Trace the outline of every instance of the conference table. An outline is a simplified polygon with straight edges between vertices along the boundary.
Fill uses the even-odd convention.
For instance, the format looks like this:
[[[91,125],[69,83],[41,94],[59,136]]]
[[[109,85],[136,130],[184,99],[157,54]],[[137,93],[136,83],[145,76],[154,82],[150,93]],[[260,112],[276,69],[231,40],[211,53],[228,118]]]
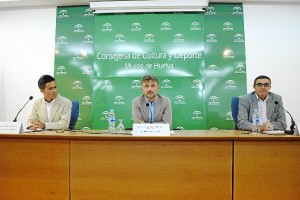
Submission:
[[[58,133],[54,131],[36,132],[20,134],[0,134],[0,200],[25,200],[29,199],[50,200],[87,200],[110,199],[229,199],[243,200],[248,199],[300,199],[300,137],[289,135],[245,134],[245,131],[229,130],[179,130],[168,136],[132,136],[129,131],[124,134],[108,134],[103,131],[66,131]]]

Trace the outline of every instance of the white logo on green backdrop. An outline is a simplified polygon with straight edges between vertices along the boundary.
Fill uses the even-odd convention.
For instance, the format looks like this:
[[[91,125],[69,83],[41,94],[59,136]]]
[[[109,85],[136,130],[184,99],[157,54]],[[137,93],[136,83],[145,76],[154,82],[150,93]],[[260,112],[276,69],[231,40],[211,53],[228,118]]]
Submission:
[[[196,120],[197,121],[203,120],[202,114],[204,114],[200,111],[195,111],[192,113],[193,117],[192,115],[192,120]]]
[[[68,44],[67,37],[65,36],[61,36],[59,37],[58,38],[58,42],[57,43],[61,45],[65,45]]]
[[[209,99],[208,105],[217,106],[219,106],[220,105],[219,100],[220,99],[216,96],[210,96]]]
[[[150,33],[146,33],[148,34],[145,34],[144,38],[144,42],[148,43],[152,43],[155,42],[154,35]]]
[[[86,65],[82,67],[82,74],[87,75],[93,74],[93,69],[90,65]]]
[[[84,14],[83,16],[86,17],[90,17],[94,16],[94,15],[93,11],[89,8],[87,9],[85,9]]]
[[[55,69],[57,69],[56,75],[66,75],[67,74],[66,69],[66,67],[64,66],[59,66]]]
[[[211,33],[207,35],[207,40],[205,40],[209,43],[217,43],[218,42],[217,35],[213,33]]]
[[[171,23],[167,22],[163,22],[162,24],[161,22],[161,26],[160,30],[165,31],[171,31],[172,30],[171,25]]]
[[[227,111],[225,120],[231,120],[232,121],[233,120],[232,113],[233,112],[228,112]]]
[[[132,23],[132,24],[131,27],[132,25],[131,31],[142,31],[141,24],[138,22],[134,22],[136,23]]]
[[[106,32],[110,32],[113,31],[112,26],[112,24],[108,23],[106,23],[102,25],[102,31]]]
[[[63,9],[64,10],[60,10],[59,13],[58,18],[68,18],[69,17],[68,12],[67,10]]]
[[[115,105],[117,104],[118,105],[124,105],[125,104],[124,99],[124,97],[122,96],[115,96],[114,100],[116,100],[112,103]]]
[[[130,83],[132,83],[131,88],[132,89],[141,89],[142,88],[141,83],[141,81],[139,80],[134,80]]]
[[[84,28],[82,24],[76,24],[74,27],[74,28],[73,32],[78,33],[84,32],[83,28]]]
[[[233,11],[232,14],[235,15],[243,15],[243,11],[242,7],[238,6],[234,6],[236,7],[233,7]]]
[[[202,86],[202,81],[200,79],[196,79],[194,80],[193,80],[191,88],[201,88]]]
[[[236,68],[235,74],[236,73],[246,73],[246,68],[243,64],[239,64],[238,65],[237,64],[235,68]]]
[[[231,22],[225,22],[223,25],[223,26],[222,30],[225,31],[233,31],[234,30],[233,25]]]
[[[85,34],[83,43],[93,43],[93,36],[91,35],[86,35]]]
[[[89,96],[84,96],[82,99],[82,105],[86,105],[91,106],[92,104],[91,97]]]
[[[206,9],[205,15],[216,15],[215,8],[212,6],[208,6]]]
[[[82,82],[80,81],[75,81],[74,80],[72,89],[77,90],[82,90],[83,89]]]
[[[236,84],[234,80],[227,80],[226,83],[225,89],[236,89]]]
[[[182,95],[177,95],[175,98],[174,104],[186,104],[185,99],[186,98]]]
[[[169,89],[173,88],[172,83],[172,81],[168,79],[164,79],[162,82],[162,84],[161,88]]]
[[[192,22],[190,25],[190,30],[193,31],[199,31],[203,29],[200,27],[200,23],[198,22]]]

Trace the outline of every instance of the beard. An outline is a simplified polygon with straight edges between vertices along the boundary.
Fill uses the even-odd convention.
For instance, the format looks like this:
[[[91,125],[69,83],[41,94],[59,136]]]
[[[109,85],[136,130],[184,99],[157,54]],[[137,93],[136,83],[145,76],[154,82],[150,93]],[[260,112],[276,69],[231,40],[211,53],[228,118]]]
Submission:
[[[157,95],[152,92],[148,92],[147,94],[147,98],[152,99],[154,99],[156,96]]]

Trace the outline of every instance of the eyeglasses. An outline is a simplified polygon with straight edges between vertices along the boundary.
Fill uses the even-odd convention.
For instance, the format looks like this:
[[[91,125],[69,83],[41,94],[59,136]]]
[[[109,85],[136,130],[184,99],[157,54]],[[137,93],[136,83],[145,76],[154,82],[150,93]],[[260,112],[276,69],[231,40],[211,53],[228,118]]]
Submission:
[[[270,84],[268,83],[256,83],[258,84],[254,84],[258,87],[262,87],[262,86],[266,87],[270,87]]]

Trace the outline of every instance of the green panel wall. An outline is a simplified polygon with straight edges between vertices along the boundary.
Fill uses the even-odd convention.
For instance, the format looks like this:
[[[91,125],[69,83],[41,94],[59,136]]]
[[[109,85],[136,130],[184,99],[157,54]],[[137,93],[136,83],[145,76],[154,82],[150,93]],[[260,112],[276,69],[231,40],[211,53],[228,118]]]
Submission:
[[[57,12],[56,44],[55,59],[55,75],[59,88],[59,93],[71,99],[76,99],[80,101],[80,118],[75,128],[82,129],[107,129],[107,115],[110,108],[115,108],[116,119],[124,119],[125,128],[131,128],[133,123],[131,109],[131,102],[133,98],[141,94],[141,77],[147,74],[158,76],[160,88],[159,93],[170,98],[173,110],[173,128],[182,129],[234,129],[230,108],[230,101],[232,96],[246,94],[246,75],[244,31],[243,18],[243,8],[241,4],[211,4],[205,13],[178,13],[93,15],[91,11],[87,6],[71,7],[58,7]]]
[[[239,96],[246,93],[246,75],[245,40],[244,35],[243,12],[242,5],[238,4],[211,4],[208,8],[205,14],[205,87],[206,93],[205,97],[207,114],[206,118],[207,122],[207,129],[226,129],[234,127],[231,114],[231,96]]]
[[[75,128],[92,128],[92,102],[93,86],[92,86],[94,74],[93,65],[94,47],[94,15],[88,6],[80,6],[78,7],[57,7],[56,32],[56,38],[55,61],[54,71],[59,93],[71,100],[78,100],[80,103],[80,114]]]

